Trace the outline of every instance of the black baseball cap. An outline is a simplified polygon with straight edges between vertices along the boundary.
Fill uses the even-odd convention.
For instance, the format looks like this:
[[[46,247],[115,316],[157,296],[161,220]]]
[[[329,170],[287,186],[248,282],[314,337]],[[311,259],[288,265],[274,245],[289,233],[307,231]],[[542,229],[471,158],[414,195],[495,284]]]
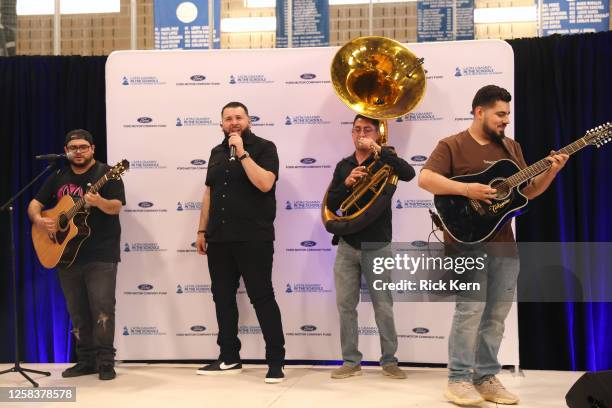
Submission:
[[[76,140],[80,139],[85,140],[91,144],[91,145],[95,144],[93,142],[93,137],[89,131],[82,129],[74,129],[67,133],[66,136],[64,145],[66,146],[71,140]]]

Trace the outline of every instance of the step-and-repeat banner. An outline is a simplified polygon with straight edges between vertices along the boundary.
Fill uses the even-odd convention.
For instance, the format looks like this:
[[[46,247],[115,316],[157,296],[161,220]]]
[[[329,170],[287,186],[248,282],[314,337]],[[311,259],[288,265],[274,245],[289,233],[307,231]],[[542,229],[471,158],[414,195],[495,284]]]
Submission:
[[[108,155],[111,164],[126,157],[132,166],[124,178],[127,202],[122,213],[121,261],[118,274],[116,336],[119,360],[210,359],[218,357],[216,341],[217,327],[206,258],[197,254],[194,245],[210,149],[222,141],[219,110],[227,102],[237,100],[248,105],[254,133],[275,142],[280,157],[273,280],[283,319],[288,359],[341,360],[339,326],[332,269],[336,250],[320,221],[320,204],[337,162],[354,151],[351,136],[353,112],[337,98],[331,86],[329,67],[337,47],[290,49],[187,51],[122,51],[111,54],[106,67]],[[407,47],[425,60],[427,87],[424,99],[415,110],[391,122],[389,142],[418,172],[440,139],[469,127],[472,96],[481,86],[493,83],[513,91],[513,52],[508,44],[500,40],[411,44]],[[396,303],[394,307],[399,343],[398,359],[406,362],[445,363],[454,303]],[[432,207],[432,195],[418,188],[416,180],[400,183],[393,200],[393,241],[424,247],[432,226],[427,210]],[[238,295],[243,358],[264,359],[264,344],[255,314],[242,283]],[[371,303],[359,304],[360,348],[366,360],[380,359],[379,339]],[[508,318],[500,356],[501,363],[518,365],[518,333],[516,306]],[[512,124],[506,132],[513,137]]]

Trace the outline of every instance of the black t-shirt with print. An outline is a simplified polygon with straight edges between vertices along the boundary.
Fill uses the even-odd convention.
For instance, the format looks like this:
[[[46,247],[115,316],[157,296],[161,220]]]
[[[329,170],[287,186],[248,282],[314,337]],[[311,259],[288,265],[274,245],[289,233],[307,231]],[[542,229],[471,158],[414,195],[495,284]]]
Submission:
[[[94,207],[90,209],[90,214],[86,221],[91,230],[90,235],[82,244],[76,258],[75,263],[96,262],[120,262],[120,242],[121,228],[118,215],[109,215]],[[107,164],[96,161],[94,165],[86,172],[82,174],[77,174],[73,172],[70,166],[57,170],[45,183],[34,198],[47,208],[55,206],[64,195],[71,195],[75,201],[82,197],[89,188],[88,184],[94,185],[110,168]],[[124,206],[126,202],[123,183],[121,179],[117,180],[110,179],[100,190],[99,194],[106,199],[118,199]]]

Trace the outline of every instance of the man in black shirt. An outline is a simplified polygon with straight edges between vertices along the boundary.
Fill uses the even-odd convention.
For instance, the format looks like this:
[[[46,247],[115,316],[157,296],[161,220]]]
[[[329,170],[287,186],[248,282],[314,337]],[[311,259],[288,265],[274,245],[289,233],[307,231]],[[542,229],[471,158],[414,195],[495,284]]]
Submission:
[[[91,229],[90,236],[84,240],[73,263],[68,267],[58,267],[59,277],[66,300],[73,327],[72,331],[76,338],[77,364],[61,373],[63,377],[74,377],[98,372],[101,380],[109,380],[115,378],[114,364],[115,294],[117,264],[120,260],[120,239],[121,229],[118,215],[125,202],[124,186],[121,180],[110,180],[96,193],[87,192],[88,186],[93,185],[109,170],[109,166],[94,159],[95,146],[91,135],[87,130],[78,129],[68,132],[65,141],[65,152],[69,155],[70,166],[56,171],[46,182],[29,205],[28,212],[30,219],[35,226],[53,235],[57,230],[57,220],[41,216],[42,208],[55,205],[64,195],[70,195],[76,200],[84,197],[89,213],[87,223]]]
[[[361,244],[366,242],[379,243],[388,243],[392,240],[391,207],[390,203],[376,219],[359,231],[340,237],[334,237],[334,243],[339,242],[334,268],[337,305],[340,317],[343,365],[332,372],[331,377],[337,379],[346,378],[361,374],[360,366],[362,355],[358,349],[358,325],[356,308],[359,301],[361,276]],[[410,181],[415,175],[415,171],[406,161],[397,156],[393,148],[379,145],[380,134],[379,129],[379,121],[358,114],[353,121],[352,138],[356,149],[353,154],[341,160],[336,166],[327,197],[327,206],[332,212],[336,212],[342,203],[350,194],[354,185],[367,174],[366,169],[374,160],[374,153],[379,154],[380,161],[373,170],[377,170],[385,164],[390,165],[401,181]],[[389,292],[373,290],[372,283],[376,277],[372,271],[364,272],[364,276],[371,298],[380,335],[382,354],[380,361],[384,375],[399,379],[405,378],[405,373],[399,369],[395,355],[397,348],[397,337],[393,316],[393,301]]]
[[[254,307],[266,344],[266,359],[269,369],[265,379],[265,383],[278,383],[284,380],[283,368],[285,352],[280,310],[275,299],[271,277],[272,270],[274,230],[273,224],[276,213],[275,184],[278,177],[279,162],[275,144],[255,135],[250,130],[250,120],[247,107],[239,102],[230,102],[221,110],[222,120],[221,126],[225,136],[223,142],[212,149],[206,179],[196,244],[198,253],[207,256],[219,330],[217,343],[220,347],[220,355],[217,361],[197,370],[198,374],[211,375],[238,373],[242,367],[239,353],[241,345],[238,335],[238,312],[236,296],[240,276],[242,276],[250,300]],[[235,156],[230,158],[231,146],[235,146]]]

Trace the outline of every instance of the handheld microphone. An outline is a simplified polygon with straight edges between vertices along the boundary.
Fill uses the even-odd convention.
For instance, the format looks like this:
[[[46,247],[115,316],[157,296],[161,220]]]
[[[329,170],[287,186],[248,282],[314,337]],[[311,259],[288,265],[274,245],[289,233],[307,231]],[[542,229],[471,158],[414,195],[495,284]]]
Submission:
[[[236,148],[233,144],[230,148],[230,156],[229,160],[232,161],[236,160]]]
[[[47,154],[39,155],[35,156],[35,159],[38,160],[55,161],[63,159],[67,159],[68,160],[72,158],[73,154],[73,153],[70,152],[66,154]]]

